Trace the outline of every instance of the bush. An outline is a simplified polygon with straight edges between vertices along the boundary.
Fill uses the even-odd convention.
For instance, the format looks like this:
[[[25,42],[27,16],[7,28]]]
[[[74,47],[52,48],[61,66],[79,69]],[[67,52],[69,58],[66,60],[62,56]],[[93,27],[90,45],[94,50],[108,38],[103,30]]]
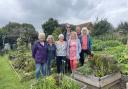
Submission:
[[[93,51],[102,51],[110,47],[115,47],[121,45],[121,42],[120,42],[116,40],[115,41],[111,40],[107,41],[95,40],[93,46],[92,47]]]
[[[92,34],[98,36],[96,35],[100,35],[110,32],[113,28],[112,24],[107,21],[106,19],[103,19],[99,21],[94,24],[94,31],[93,29]]]
[[[95,75],[97,77],[103,77],[103,76],[117,72],[121,71],[120,70],[116,60],[114,60],[112,56],[104,54],[99,54],[101,55],[95,55],[93,60],[88,60],[90,61],[86,63],[88,64],[86,64],[82,67],[78,69],[79,72],[85,75]]]
[[[80,89],[80,87],[76,82],[69,78],[64,75],[60,76],[53,75],[49,76],[45,78],[41,79],[38,81],[37,82],[32,88],[33,89]],[[61,78],[58,78],[59,77]]]

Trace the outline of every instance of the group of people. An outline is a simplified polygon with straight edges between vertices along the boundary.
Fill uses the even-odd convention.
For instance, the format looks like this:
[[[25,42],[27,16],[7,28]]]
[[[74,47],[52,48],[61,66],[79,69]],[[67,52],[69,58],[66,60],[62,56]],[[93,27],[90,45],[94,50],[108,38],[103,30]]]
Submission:
[[[81,66],[82,65],[84,64],[84,55],[87,54],[89,56],[91,56],[91,47],[92,43],[88,28],[87,30],[87,27],[83,27],[82,30],[80,26],[77,26],[76,29],[76,33],[75,31],[71,31],[71,25],[67,24],[65,33],[59,35],[58,38],[59,40],[55,42],[54,39],[55,38],[51,35],[48,35],[47,39],[45,41],[45,33],[39,33],[38,38],[39,40],[35,42],[32,48],[32,55],[35,60],[36,66],[36,79],[39,79],[40,74],[40,70],[42,71],[42,75],[44,76],[52,74],[51,73],[51,66],[52,62],[55,58],[56,61],[57,71],[57,73],[64,73],[65,69],[70,70],[71,70],[71,72],[74,72],[76,69],[79,62]]]

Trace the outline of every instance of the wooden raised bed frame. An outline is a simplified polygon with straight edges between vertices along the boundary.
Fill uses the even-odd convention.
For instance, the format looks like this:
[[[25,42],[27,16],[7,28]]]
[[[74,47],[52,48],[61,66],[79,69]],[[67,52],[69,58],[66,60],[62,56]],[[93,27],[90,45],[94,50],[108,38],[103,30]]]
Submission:
[[[101,77],[90,76],[92,75],[88,76],[85,76],[80,73],[76,71],[74,74],[74,79],[75,79],[83,83],[96,87],[101,89],[102,88],[107,86],[110,87],[114,85],[119,82],[121,77],[121,73],[115,73],[108,75],[105,76],[100,78]]]

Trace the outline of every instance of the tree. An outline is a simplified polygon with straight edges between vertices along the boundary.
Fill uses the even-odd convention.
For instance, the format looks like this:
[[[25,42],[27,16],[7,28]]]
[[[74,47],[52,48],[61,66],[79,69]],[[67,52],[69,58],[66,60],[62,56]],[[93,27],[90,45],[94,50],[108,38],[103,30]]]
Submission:
[[[59,40],[58,39],[59,34],[63,33],[62,32],[62,29],[60,27],[56,27],[53,33],[52,34],[54,38],[55,41]]]
[[[92,34],[95,35],[101,35],[109,32],[112,31],[113,27],[111,23],[109,23],[106,19],[102,19],[102,20],[95,22],[94,27],[93,31],[92,29]]]
[[[116,29],[121,30],[125,32],[128,32],[128,22],[121,22],[118,26],[118,28]]]
[[[58,23],[58,21],[52,18],[50,18],[50,19],[43,24],[42,23],[42,28],[43,28],[46,35],[46,36],[49,35],[50,35],[54,32],[55,28],[59,26]]]
[[[2,26],[2,31],[0,31],[1,35],[2,33],[2,37],[5,36],[6,36],[5,41],[5,43],[10,43],[12,47],[12,44],[15,44],[17,39],[18,37],[19,39],[20,34],[24,34],[24,35],[26,39],[24,40],[28,43],[29,42],[33,43],[34,40],[37,39],[37,33],[33,25],[31,24],[25,23],[21,24],[14,22],[9,22],[8,24],[3,27]]]
[[[37,38],[37,34],[38,34],[35,30],[34,26],[30,24],[27,23],[23,23],[22,26],[24,30],[24,32],[23,32],[26,39],[25,41],[26,41],[27,43],[32,42],[34,41],[32,40]]]

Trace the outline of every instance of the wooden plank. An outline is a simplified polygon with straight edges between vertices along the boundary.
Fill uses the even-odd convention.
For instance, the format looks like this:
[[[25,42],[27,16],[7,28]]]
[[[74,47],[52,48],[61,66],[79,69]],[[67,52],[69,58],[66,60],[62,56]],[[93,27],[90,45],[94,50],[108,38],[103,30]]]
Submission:
[[[97,87],[101,86],[100,85],[99,80],[99,78],[95,77],[90,77],[92,76],[86,77],[82,75],[76,74],[74,74],[74,78],[84,83],[89,83],[87,84],[93,85]]]
[[[116,73],[114,74],[108,75],[99,79],[101,80],[99,81],[100,83],[100,87],[103,87],[115,81],[120,79],[121,78],[121,74],[120,73]]]
[[[80,74],[76,72],[75,71],[74,76],[75,79],[80,81],[81,82],[89,84],[93,86],[98,87],[100,88],[105,86],[114,82],[117,83],[115,81],[119,80],[121,78],[121,74],[120,73],[110,74],[112,75],[107,75],[103,77],[99,78],[100,77],[90,76],[85,76]]]
[[[15,73],[17,76],[20,81],[21,79],[21,78],[19,74],[17,73],[12,64],[11,61],[8,61],[10,66],[11,66],[11,68]]]
[[[128,89],[128,81],[126,84],[126,89]]]

